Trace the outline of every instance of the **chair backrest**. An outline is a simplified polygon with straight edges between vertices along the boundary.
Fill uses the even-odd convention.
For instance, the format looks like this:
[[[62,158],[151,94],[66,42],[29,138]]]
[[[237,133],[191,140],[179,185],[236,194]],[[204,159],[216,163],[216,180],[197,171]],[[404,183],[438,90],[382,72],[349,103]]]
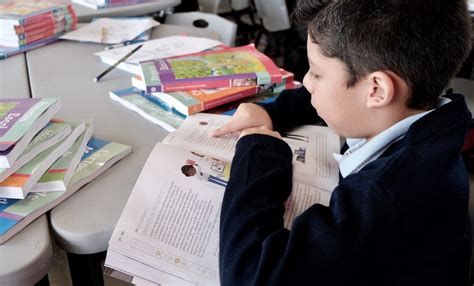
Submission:
[[[272,32],[276,32],[286,30],[291,27],[288,11],[285,0],[255,0],[255,4],[258,15],[261,17],[263,26],[267,31]]]
[[[216,14],[218,13],[218,9],[221,1],[219,0],[198,0],[199,5],[202,12]]]
[[[188,12],[184,13],[175,13],[168,15],[165,20],[165,24],[173,24],[178,25],[191,26],[208,29],[212,30],[220,34],[221,40],[224,44],[231,46],[235,46],[235,41],[237,29],[237,25],[235,23],[217,15],[208,13],[200,12]]]

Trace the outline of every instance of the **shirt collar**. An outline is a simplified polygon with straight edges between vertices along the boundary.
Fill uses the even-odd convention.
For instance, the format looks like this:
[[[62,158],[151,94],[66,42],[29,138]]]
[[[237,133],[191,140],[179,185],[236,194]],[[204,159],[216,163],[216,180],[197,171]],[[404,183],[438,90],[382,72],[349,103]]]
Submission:
[[[335,159],[339,162],[340,174],[344,177],[357,172],[369,163],[376,159],[394,143],[402,139],[405,135],[411,125],[416,121],[433,110],[432,108],[431,110],[410,116],[398,122],[374,137],[368,141],[364,138],[347,138],[346,142],[350,148],[342,155],[340,154],[333,154]],[[449,98],[439,97],[436,108],[445,104],[451,101]]]

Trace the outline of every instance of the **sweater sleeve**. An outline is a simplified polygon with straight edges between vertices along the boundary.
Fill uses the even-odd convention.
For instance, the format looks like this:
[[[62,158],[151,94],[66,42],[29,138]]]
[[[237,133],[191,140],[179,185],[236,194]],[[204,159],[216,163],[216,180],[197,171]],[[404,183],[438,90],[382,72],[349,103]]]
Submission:
[[[273,124],[274,130],[281,132],[287,131],[297,126],[308,124],[324,124],[323,120],[318,115],[315,109],[311,104],[311,96],[304,86],[302,88],[283,91],[278,98],[274,102],[266,104],[261,104],[270,116]]]
[[[399,250],[390,251],[377,249],[381,244],[377,241],[371,241],[374,236],[381,240],[383,245],[398,245],[394,242],[401,239],[398,235],[403,232],[396,226],[397,217],[393,206],[376,184],[356,183],[352,188],[341,184],[334,190],[331,200],[331,206],[313,205],[294,221],[291,232],[283,227],[284,203],[290,194],[292,186],[292,154],[286,143],[273,137],[262,135],[249,135],[239,139],[231,170],[231,176],[224,197],[221,213],[219,266],[221,285],[348,285],[350,281],[370,269],[360,269],[360,265],[369,266],[378,262],[374,257],[379,252],[393,258]]]

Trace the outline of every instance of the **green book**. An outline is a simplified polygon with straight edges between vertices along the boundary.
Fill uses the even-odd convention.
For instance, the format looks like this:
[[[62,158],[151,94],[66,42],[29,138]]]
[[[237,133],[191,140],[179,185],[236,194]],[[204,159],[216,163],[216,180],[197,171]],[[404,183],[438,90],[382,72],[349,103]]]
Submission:
[[[31,141],[23,152],[13,164],[10,168],[0,168],[0,182],[4,181],[8,177],[13,174],[24,165],[30,161],[35,157],[48,148],[56,144],[66,137],[71,131],[71,126],[61,121],[54,120],[48,123],[48,125],[39,132]]]
[[[40,178],[55,161],[68,150],[83,132],[85,129],[85,123],[82,121],[73,126],[72,127],[72,132],[67,137],[51,147],[42,152],[27,163],[0,184],[0,197],[10,198],[23,199]]]
[[[42,192],[61,191],[65,191],[67,186],[73,175],[76,168],[79,163],[81,158],[85,151],[88,142],[92,136],[93,128],[92,120],[88,122],[86,122],[86,129],[76,141],[43,175],[31,190],[31,192]]]

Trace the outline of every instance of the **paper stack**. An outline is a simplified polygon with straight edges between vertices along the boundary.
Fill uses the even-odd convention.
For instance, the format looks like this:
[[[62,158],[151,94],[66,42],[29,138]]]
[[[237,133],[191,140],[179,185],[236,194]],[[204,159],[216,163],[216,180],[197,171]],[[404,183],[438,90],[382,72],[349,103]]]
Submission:
[[[77,16],[72,6],[69,2],[58,0],[48,0],[44,1],[36,0],[8,0],[0,3],[0,59],[27,50],[42,46],[56,40],[65,32],[75,29],[77,22]]]

